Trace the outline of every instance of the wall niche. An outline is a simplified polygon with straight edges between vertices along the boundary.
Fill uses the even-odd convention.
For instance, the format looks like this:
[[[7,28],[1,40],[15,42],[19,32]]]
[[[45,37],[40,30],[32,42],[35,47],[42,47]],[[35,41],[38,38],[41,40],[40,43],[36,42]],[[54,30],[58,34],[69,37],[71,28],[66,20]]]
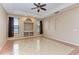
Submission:
[[[31,36],[35,35],[34,34],[34,24],[31,19],[32,18],[27,18],[24,23],[24,37]]]

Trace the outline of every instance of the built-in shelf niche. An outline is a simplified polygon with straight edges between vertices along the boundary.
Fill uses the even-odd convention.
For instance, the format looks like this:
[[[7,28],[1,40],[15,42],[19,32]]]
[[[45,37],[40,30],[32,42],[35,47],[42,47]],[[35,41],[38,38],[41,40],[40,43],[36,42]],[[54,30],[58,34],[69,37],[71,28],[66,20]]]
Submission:
[[[26,19],[26,21],[24,23],[24,37],[31,36],[33,36],[34,33],[33,26],[34,28],[33,24],[34,25],[31,19]]]

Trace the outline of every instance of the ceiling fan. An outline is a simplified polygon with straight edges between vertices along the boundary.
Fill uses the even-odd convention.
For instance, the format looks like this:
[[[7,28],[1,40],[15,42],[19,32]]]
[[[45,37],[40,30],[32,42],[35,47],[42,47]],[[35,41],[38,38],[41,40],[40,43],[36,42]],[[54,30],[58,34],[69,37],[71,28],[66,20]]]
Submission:
[[[33,9],[37,9],[37,12],[40,12],[40,10],[44,10],[44,11],[48,10],[43,7],[47,5],[46,4],[36,3],[33,4],[37,7],[31,8],[33,11]]]

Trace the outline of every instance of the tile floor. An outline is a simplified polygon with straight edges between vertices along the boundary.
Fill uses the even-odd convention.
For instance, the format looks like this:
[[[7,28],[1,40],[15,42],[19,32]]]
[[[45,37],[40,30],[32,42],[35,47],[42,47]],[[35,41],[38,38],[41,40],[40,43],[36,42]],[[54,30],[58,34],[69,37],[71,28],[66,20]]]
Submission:
[[[58,42],[54,41],[53,40],[42,37],[38,37],[34,38],[25,39],[15,40],[8,40],[5,45],[0,52],[1,55],[67,55],[71,53],[74,49],[74,48],[63,44]]]

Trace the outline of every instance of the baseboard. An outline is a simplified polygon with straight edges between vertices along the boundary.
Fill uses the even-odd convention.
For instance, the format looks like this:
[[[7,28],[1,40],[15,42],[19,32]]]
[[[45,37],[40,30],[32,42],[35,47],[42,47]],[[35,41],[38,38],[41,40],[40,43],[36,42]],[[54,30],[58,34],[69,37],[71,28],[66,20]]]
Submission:
[[[1,44],[0,48],[0,52],[6,43],[7,41],[7,39]]]
[[[43,35],[36,35],[34,36],[23,37],[16,37],[8,38],[8,40],[15,40],[24,39],[33,38],[37,37],[41,37]]]
[[[79,44],[77,44],[70,42],[63,40],[62,39],[55,36],[53,36],[43,35],[43,37],[48,38],[53,40],[64,44],[69,46],[79,48]]]

